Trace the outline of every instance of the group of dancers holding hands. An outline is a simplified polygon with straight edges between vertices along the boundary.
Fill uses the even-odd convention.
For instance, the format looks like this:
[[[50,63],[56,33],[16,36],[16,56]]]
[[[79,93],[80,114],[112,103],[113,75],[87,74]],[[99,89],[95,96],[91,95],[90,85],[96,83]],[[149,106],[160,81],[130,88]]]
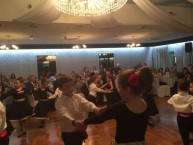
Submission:
[[[47,80],[42,79],[39,87],[33,90],[29,90],[23,87],[23,81],[21,77],[17,78],[14,84],[14,88],[5,93],[4,94],[0,88],[1,100],[3,100],[10,95],[14,98],[11,107],[5,112],[5,109],[0,102],[0,144],[8,145],[9,141],[6,128],[8,123],[5,122],[5,114],[8,122],[10,120],[15,120],[19,121],[21,131],[18,137],[25,135],[26,133],[24,126],[26,119],[31,116],[41,119],[46,119],[48,111],[46,108],[50,99],[52,98],[56,98],[55,105],[59,118],[61,130],[61,137],[65,145],[82,145],[87,136],[86,129],[89,124],[99,124],[112,119],[116,120],[116,131],[114,139],[111,144],[118,145],[146,145],[145,136],[149,119],[149,104],[142,98],[147,98],[148,94],[151,90],[153,81],[152,71],[147,67],[142,67],[136,70],[131,69],[121,72],[118,76],[117,82],[119,95],[121,96],[121,101],[107,107],[98,107],[94,103],[83,97],[80,94],[74,93],[74,79],[72,76],[64,74],[57,79],[57,85],[58,89],[54,92],[48,88]],[[168,100],[168,103],[172,104],[178,113],[177,120],[180,132],[184,145],[189,145],[189,134],[193,129],[193,96],[189,93],[193,93],[193,83],[188,81],[185,79],[181,79],[178,83],[179,92],[173,96]],[[27,101],[27,95],[35,92],[39,102],[34,109]],[[95,116],[88,117],[89,112],[94,112]],[[48,94],[48,92],[54,94],[51,98]],[[106,93],[110,93],[110,91],[105,91]]]
[[[26,120],[33,117],[40,120],[41,125],[38,127],[42,127],[44,124],[45,120],[49,119],[48,118],[47,114],[48,114],[50,102],[50,99],[57,97],[49,93],[54,94],[54,90],[53,92],[48,86],[48,82],[47,79],[42,78],[40,82],[38,87],[32,86],[34,87],[26,87],[30,84],[26,84],[24,88],[23,81],[24,81],[22,77],[17,77],[14,82],[14,86],[5,92],[4,92],[2,84],[0,87],[0,104],[2,100],[2,102],[9,97],[11,97],[12,103],[8,105],[4,105],[6,106],[6,112],[4,111],[5,109],[3,105],[1,105],[2,109],[0,112],[5,112],[7,118],[3,117],[0,118],[0,123],[2,119],[4,123],[5,122],[3,129],[4,130],[0,130],[0,145],[2,142],[2,145],[6,145],[9,143],[9,139],[8,141],[6,137],[4,141],[2,138],[11,135],[12,130],[15,130],[10,121],[17,121],[19,124],[18,137],[24,136],[26,134],[25,123],[26,125]],[[31,105],[32,103],[31,104],[32,96],[34,101],[37,100],[37,104],[35,106]],[[4,115],[3,113],[0,115]],[[3,136],[1,139],[1,135]],[[27,82],[30,83],[32,82]]]
[[[59,118],[61,129],[61,136],[63,141],[65,145],[82,145],[83,141],[87,138],[86,130],[86,126],[90,124],[98,124],[110,119],[114,119],[117,121],[117,125],[115,139],[113,142],[115,144],[121,144],[125,143],[131,145],[145,144],[145,133],[147,128],[148,122],[148,116],[147,105],[145,101],[141,98],[144,93],[150,88],[153,81],[153,76],[150,69],[147,66],[136,71],[131,69],[123,72],[119,74],[118,81],[118,88],[122,101],[116,103],[116,104],[106,107],[98,108],[94,103],[89,101],[85,98],[78,94],[74,94],[74,80],[72,76],[68,75],[61,75],[57,81],[58,88],[56,92],[55,96],[58,96],[55,102],[55,106],[60,119]],[[23,87],[23,81],[21,77],[20,77],[15,80],[14,87],[5,93],[0,91],[1,96],[1,100],[3,100],[7,97],[11,95],[13,97],[13,101],[10,107],[6,112],[7,121],[12,120],[19,121],[21,131],[18,135],[18,137],[22,136],[26,134],[25,125],[26,119],[30,116],[36,117],[43,118],[47,116],[47,111],[45,110],[47,101],[49,98],[47,93],[43,93],[44,91],[53,93],[47,88],[46,81],[41,80],[40,87],[35,89],[36,95],[41,94],[38,98],[38,104],[33,108],[26,99],[28,94],[32,93],[31,91]],[[2,109],[1,118],[4,122],[4,125],[0,131],[0,144],[7,145],[9,142],[6,132],[5,111],[6,110]],[[88,118],[89,112],[94,112],[97,114]]]
[[[58,84],[59,88],[62,94],[56,101],[55,105],[60,117],[61,133],[63,141],[65,145],[81,145],[87,136],[86,131],[86,126],[93,124],[98,124],[106,121],[112,119],[116,119],[116,133],[112,144],[119,145],[145,145],[145,134],[148,124],[148,116],[147,105],[145,101],[141,98],[151,87],[153,80],[153,76],[151,70],[147,67],[143,67],[136,71],[131,69],[123,72],[119,74],[118,79],[118,88],[122,101],[119,102],[106,108],[105,107],[99,108],[94,103],[90,102],[86,99],[77,94],[73,94],[73,78],[68,75],[64,75],[58,79]],[[87,118],[89,112],[95,112],[97,115]]]

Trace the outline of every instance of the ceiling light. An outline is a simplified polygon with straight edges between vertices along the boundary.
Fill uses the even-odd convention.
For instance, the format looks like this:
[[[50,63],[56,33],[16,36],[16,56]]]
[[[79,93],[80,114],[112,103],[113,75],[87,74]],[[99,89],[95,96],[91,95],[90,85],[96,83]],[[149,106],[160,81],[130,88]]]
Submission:
[[[125,46],[128,47],[140,47],[142,45],[139,43],[133,43],[129,44],[129,43]]]
[[[83,44],[84,45],[75,45],[71,47],[74,49],[87,48],[87,45]]]
[[[11,44],[10,41],[9,36],[7,36],[8,38],[8,43],[6,44],[1,45],[0,48],[2,50],[8,50],[13,49],[18,50],[19,48],[20,47],[14,44]]]
[[[31,34],[29,37],[29,40],[34,40],[34,38]]]
[[[20,48],[16,45],[12,45],[9,44],[5,45],[1,45],[0,48],[2,50],[6,50],[13,49],[18,50]]]
[[[8,50],[13,49],[18,50],[19,48],[20,47],[16,45],[12,45],[8,44],[6,45],[1,45],[0,48],[2,50]]]
[[[8,47],[6,45],[2,45],[1,44],[0,49],[6,49]]]
[[[83,48],[87,48],[87,47],[84,43],[83,46],[82,44]]]
[[[131,47],[135,47],[135,43],[133,43],[132,42]]]
[[[20,48],[16,45],[11,45],[12,47],[13,48],[17,50]]]
[[[126,4],[127,0],[52,0],[53,4],[56,8],[58,10],[67,14],[77,16],[99,16],[108,14],[118,10],[121,8]]]
[[[56,60],[56,56],[50,55],[46,57],[46,60],[51,61],[55,61]]]
[[[127,44],[127,47],[130,47],[130,44]]]
[[[142,44],[138,43],[137,42],[136,47],[140,47],[141,45]]]

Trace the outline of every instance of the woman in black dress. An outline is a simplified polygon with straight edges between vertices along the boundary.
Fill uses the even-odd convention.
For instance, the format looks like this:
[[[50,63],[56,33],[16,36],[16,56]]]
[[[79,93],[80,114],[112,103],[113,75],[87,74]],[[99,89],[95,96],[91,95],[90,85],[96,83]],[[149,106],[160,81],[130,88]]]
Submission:
[[[117,123],[115,139],[115,141],[113,141],[113,144],[117,145],[125,143],[128,145],[144,145],[145,143],[145,135],[148,123],[148,116],[147,105],[145,101],[141,98],[144,90],[146,90],[146,87],[151,87],[153,80],[153,76],[150,69],[146,67],[144,67],[137,71],[131,70],[129,70],[125,71],[120,74],[118,80],[119,92],[122,98],[123,102],[121,103],[110,106],[107,110],[97,115],[92,117],[85,120],[84,121],[85,125],[102,123],[103,122],[111,119],[115,119]]]
[[[107,84],[105,88],[106,91],[106,89],[110,91],[110,93],[106,94],[105,94],[107,101],[107,105],[111,105],[117,103],[121,100],[121,98],[116,88],[115,83],[113,76],[107,76],[106,79]]]
[[[20,134],[19,132],[18,137],[20,137],[26,134],[25,125],[26,119],[33,114],[33,109],[29,104],[26,99],[27,97],[28,92],[27,90],[23,88],[23,79],[22,77],[19,77],[15,80],[14,84],[14,88],[11,89],[4,94],[2,94],[1,98],[2,100],[9,96],[11,96],[13,97],[13,101],[10,107],[10,108],[7,113],[7,118],[12,121],[19,121],[20,130]]]
[[[50,90],[48,86],[48,81],[45,79],[41,79],[40,86],[36,91],[35,89],[37,100],[38,98],[38,102],[36,106],[35,107],[35,111],[34,109],[35,114],[34,117],[41,120],[41,125],[38,127],[43,127],[45,122],[45,120],[49,119],[47,115],[49,110],[50,98],[49,100],[50,95],[49,93],[53,94],[55,92],[51,90]]]

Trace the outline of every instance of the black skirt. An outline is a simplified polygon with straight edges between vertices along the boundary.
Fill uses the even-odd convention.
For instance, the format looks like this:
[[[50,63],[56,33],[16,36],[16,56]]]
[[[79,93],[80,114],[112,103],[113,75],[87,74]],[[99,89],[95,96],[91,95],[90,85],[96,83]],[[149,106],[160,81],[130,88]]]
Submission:
[[[14,100],[11,105],[9,111],[7,113],[7,118],[10,120],[23,120],[32,115],[33,115],[33,107],[30,106],[26,100],[25,98],[23,101],[16,101]]]
[[[153,94],[147,94],[143,96],[143,97],[147,104],[147,107],[149,116],[154,116],[158,114],[159,114],[159,112],[153,97]]]
[[[49,119],[47,115],[48,114],[50,101],[49,100],[45,101],[42,101],[40,100],[35,107],[34,113],[35,113],[34,117],[38,119]]]

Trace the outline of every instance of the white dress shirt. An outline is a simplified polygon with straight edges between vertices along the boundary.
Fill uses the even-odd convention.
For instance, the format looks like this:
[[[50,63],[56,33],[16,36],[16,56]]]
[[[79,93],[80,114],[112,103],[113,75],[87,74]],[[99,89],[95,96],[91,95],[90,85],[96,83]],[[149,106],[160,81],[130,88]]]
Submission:
[[[97,85],[93,83],[92,82],[89,86],[89,94],[92,96],[97,97],[97,92],[105,93],[105,90],[102,89],[97,87]]]
[[[6,120],[6,116],[5,109],[4,105],[0,102],[0,135],[1,133],[5,128],[6,130],[7,125]]]
[[[62,90],[61,92],[59,88],[57,88],[54,93],[54,94],[49,96],[49,99],[59,98],[62,94]]]
[[[170,104],[172,104],[177,112],[188,113],[193,113],[193,96],[188,94],[189,93],[179,93],[174,95],[168,100],[169,105]]]
[[[69,97],[62,94],[56,101],[55,105],[59,115],[60,119],[60,124],[62,132],[71,132],[75,131],[76,128],[72,125],[72,121],[75,120],[83,120],[87,118],[88,117],[88,113],[93,111],[93,109],[95,106],[94,104],[88,101],[84,98],[78,94],[73,94],[73,96]]]

